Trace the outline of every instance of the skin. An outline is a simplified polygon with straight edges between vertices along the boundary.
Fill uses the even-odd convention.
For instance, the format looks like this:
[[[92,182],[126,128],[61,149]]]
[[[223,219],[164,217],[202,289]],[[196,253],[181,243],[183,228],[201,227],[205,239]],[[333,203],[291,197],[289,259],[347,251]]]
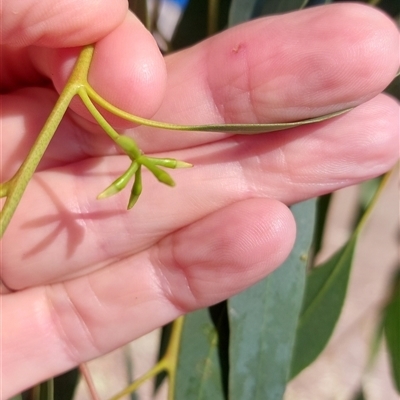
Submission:
[[[48,150],[3,239],[1,251],[2,306],[2,398],[6,398],[38,382],[112,350],[192,310],[214,304],[249,287],[279,266],[289,254],[296,234],[294,220],[287,206],[379,175],[393,167],[399,156],[399,103],[381,93],[395,75],[399,65],[399,34],[394,24],[384,14],[364,6],[352,4],[327,6],[260,20],[237,27],[163,60],[151,36],[119,0],[58,1],[55,8],[49,0],[2,0],[2,51],[1,180],[6,180],[15,172],[51,109],[59,91],[64,84],[81,45],[96,42],[96,52],[88,79],[96,90],[115,105],[137,115],[175,123],[282,122],[307,118],[353,106],[359,106],[348,114],[320,124],[270,134],[246,137],[214,133],[180,133],[141,128],[126,129],[147,154],[170,156],[196,164],[193,169],[171,171],[178,187],[172,189],[158,184],[150,174],[144,174],[144,191],[137,205],[129,212],[125,210],[128,192],[97,202],[96,197],[127,165],[127,161],[93,123],[78,101],[74,102]],[[123,122],[110,118],[116,126],[126,127]]]

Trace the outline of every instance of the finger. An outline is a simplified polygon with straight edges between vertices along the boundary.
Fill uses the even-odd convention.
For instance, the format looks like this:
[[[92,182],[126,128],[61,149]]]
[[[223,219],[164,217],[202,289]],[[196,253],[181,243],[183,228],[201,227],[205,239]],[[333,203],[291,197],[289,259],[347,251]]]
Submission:
[[[142,196],[132,210],[126,211],[129,191],[101,201],[96,200],[96,196],[127,168],[129,163],[124,157],[108,157],[101,161],[96,159],[37,174],[27,191],[3,240],[3,279],[11,288],[18,289],[33,285],[73,277],[104,266],[110,262],[150,247],[166,235],[237,201],[254,197],[270,197],[291,204],[348,186],[378,175],[390,169],[399,158],[399,108],[397,102],[386,96],[380,95],[349,113],[326,123],[253,137],[232,137],[211,145],[203,145],[173,155],[196,164],[193,169],[171,171],[177,185],[174,189],[160,184],[150,174],[144,173],[144,188]],[[18,248],[12,244],[20,237],[25,238]],[[41,273],[32,274],[32,268]],[[57,258],[57,268],[53,267]]]
[[[122,21],[106,36],[97,40],[95,53],[90,68],[88,80],[97,92],[119,107],[145,116],[153,115],[159,106],[164,93],[166,81],[166,74],[164,61],[154,39],[149,32],[132,13],[127,13]],[[29,51],[30,61],[39,73],[52,80],[55,87],[61,92],[67,81],[81,49],[77,47],[65,49],[60,43],[60,49],[49,49],[45,47],[34,47]],[[74,101],[71,108],[83,115],[88,116],[87,112],[83,114],[83,108],[79,101]],[[79,44],[86,45],[94,42],[82,40]],[[15,76],[10,76],[7,80],[16,81]],[[10,71],[15,73],[19,78],[19,71]]]
[[[98,92],[118,106],[144,116],[153,115],[158,108],[165,91],[166,77],[164,61],[152,36],[132,14],[128,14],[123,23],[105,38],[97,43],[95,55],[90,70],[89,80]],[[7,179],[16,171],[43,126],[57,99],[56,95],[49,90],[34,88],[24,88],[7,95],[3,95],[1,99],[3,106],[1,123],[4,127],[3,131],[8,140],[2,150],[3,161],[2,170]],[[57,165],[70,161],[76,161],[89,156],[109,153],[111,148],[115,152],[114,144],[99,128],[93,135],[93,124],[69,111],[56,132],[56,137],[61,146],[53,145],[47,150],[46,156],[41,168]],[[74,61],[79,53],[79,49],[50,50],[37,47],[31,54],[31,58],[37,69],[44,76],[51,78],[60,91],[65,84]],[[89,114],[77,99],[71,106],[74,110],[89,118]],[[126,92],[127,85],[132,89]]]
[[[180,123],[263,122],[273,122],[305,118],[357,104],[381,91],[392,78],[398,64],[398,31],[390,20],[378,11],[361,5],[346,4],[312,9],[257,21],[235,28],[191,49],[173,55],[168,58],[168,89],[160,110],[153,118],[160,120]],[[152,115],[164,95],[164,83],[158,83],[160,78],[155,78],[153,84],[144,78],[141,85],[140,71],[131,75],[129,71],[137,71],[141,50],[129,50],[142,42],[151,48],[152,42],[144,38],[136,41],[136,31],[121,40],[107,40],[102,51],[103,58],[99,56],[93,66],[93,72],[97,69],[99,78],[92,83],[101,94],[123,108],[140,115]],[[127,133],[133,135],[145,152],[173,150],[216,140],[221,138],[219,134],[184,132],[174,133],[142,128]],[[93,126],[81,123],[85,127],[97,134],[84,133],[75,135],[73,143],[69,140],[70,153],[66,153],[71,161],[79,160],[88,155],[108,154],[109,148],[105,149],[104,141]],[[67,76],[59,71],[60,64],[47,62],[47,66],[54,65],[46,74],[54,76],[60,89]],[[67,125],[56,133],[67,140],[69,132],[80,133],[74,126]],[[241,53],[229,53],[238,43],[242,43]],[[154,77],[163,75],[162,67],[155,67]],[[32,105],[32,114],[40,107],[40,102],[34,101]],[[125,44],[128,46],[116,54],[114,50]],[[228,62],[224,57],[232,56],[237,62]],[[137,78],[139,84],[129,85],[130,76],[132,82]],[[50,153],[49,157],[54,160],[60,155]],[[101,76],[116,68],[117,73]],[[119,56],[125,61],[116,63],[108,60],[119,60]],[[247,76],[250,80],[243,82],[240,78]],[[153,57],[159,57],[155,48]],[[253,102],[243,101],[249,97]]]
[[[61,0],[55,3],[50,0],[43,0],[39,2],[32,0],[2,0],[2,32],[1,43],[19,47],[33,45],[51,47],[64,47],[79,46],[95,42],[109,33],[122,22],[127,12],[127,2],[120,0],[71,0],[67,1]]]
[[[195,47],[172,55],[167,58],[168,86],[162,106],[155,116],[156,120],[188,124],[280,122],[295,121],[325,114],[357,105],[377,95],[391,82],[399,66],[399,33],[394,23],[385,15],[373,8],[358,4],[346,3],[314,8],[254,21],[231,29],[206,41]],[[220,139],[221,135],[206,133],[160,133],[144,128],[131,132],[145,152],[162,151],[176,149]]]
[[[2,92],[26,85],[39,85],[45,82],[44,76],[37,71],[36,61],[32,59],[32,54],[30,46],[61,48],[86,45],[95,42],[104,37],[121,24],[127,13],[127,2],[122,0],[115,1],[111,0],[94,1],[90,0],[79,1],[75,0],[69,1],[62,0],[55,3],[49,0],[37,1],[6,0],[2,2],[2,17],[1,54],[2,62],[0,66],[0,84]],[[42,52],[40,57],[45,61],[49,58]]]
[[[124,260],[87,276],[46,288],[30,289],[3,297],[3,320],[7,322],[8,328],[2,338],[3,350],[3,395],[9,397],[13,394],[7,386],[7,382],[13,382],[13,390],[20,391],[32,384],[63,372],[82,362],[110,351],[172,320],[184,312],[212,304],[243,290],[269,273],[286,258],[293,244],[295,233],[294,221],[288,209],[276,201],[258,199],[238,203],[209,216],[184,229],[169,236],[155,248]]]

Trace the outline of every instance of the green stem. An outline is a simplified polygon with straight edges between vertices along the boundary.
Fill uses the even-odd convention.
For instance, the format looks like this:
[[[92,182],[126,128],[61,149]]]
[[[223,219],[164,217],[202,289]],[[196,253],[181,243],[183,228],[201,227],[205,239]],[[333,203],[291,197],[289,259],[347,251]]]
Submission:
[[[116,144],[122,148],[132,159],[137,159],[141,156],[141,152],[134,141],[134,140],[129,137],[124,136],[118,134],[115,130],[107,121],[97,109],[89,97],[84,86],[83,88],[79,88],[78,94],[89,111],[96,121]]]
[[[218,31],[219,5],[219,0],[208,0],[208,17],[207,30],[208,36],[212,36],[214,34]]]
[[[90,99],[103,108],[116,116],[136,124],[156,128],[179,131],[192,131],[215,132],[222,132],[235,133],[243,135],[250,134],[257,134],[287,129],[303,125],[317,123],[343,114],[349,112],[352,108],[342,110],[321,116],[299,121],[283,123],[265,123],[243,124],[239,123],[227,124],[215,124],[195,125],[175,124],[152,120],[133,115],[125,111],[118,108],[110,103],[102,97],[89,85],[85,85],[85,90]]]
[[[398,170],[399,166],[400,166],[399,161],[396,166],[391,170],[384,175],[380,183],[378,188],[374,194],[373,197],[368,205],[367,209],[364,213],[359,222],[358,225],[352,235],[358,235],[365,225],[371,214],[375,208],[376,204],[380,198],[384,189],[385,189],[389,180],[394,173],[394,171]]]
[[[168,373],[169,381],[168,400],[174,400],[176,378],[177,364],[179,353],[180,342],[182,333],[184,317],[182,316],[175,320],[173,324],[170,340],[165,354],[161,360],[156,365],[126,388],[111,398],[110,400],[120,400],[122,397],[132,393],[138,389],[144,382],[154,377],[164,371]]]
[[[185,316],[182,316],[177,319],[174,322],[172,329],[171,337],[165,354],[163,358],[167,362],[169,375],[168,400],[174,400],[176,383],[177,368],[179,353],[184,321]]]
[[[80,97],[84,104],[96,121],[113,141],[117,141],[120,136],[105,119],[97,109],[89,97],[87,93],[87,89],[84,87],[80,87],[78,93],[79,97]]]
[[[0,237],[2,237],[17,207],[28,184],[50,142],[68,107],[75,93],[72,87],[65,89],[62,93],[41,131],[37,139],[23,163],[15,175],[6,185],[8,188],[6,195],[6,201],[0,213]]]
[[[27,186],[33,175],[48,146],[64,115],[67,110],[72,99],[77,93],[80,87],[87,84],[87,77],[94,50],[94,46],[90,45],[85,47],[80,54],[73,70],[51,113],[45,123],[29,153],[17,172],[9,181],[1,185],[0,192],[1,197],[6,197],[5,203],[0,213],[0,238],[3,236]]]

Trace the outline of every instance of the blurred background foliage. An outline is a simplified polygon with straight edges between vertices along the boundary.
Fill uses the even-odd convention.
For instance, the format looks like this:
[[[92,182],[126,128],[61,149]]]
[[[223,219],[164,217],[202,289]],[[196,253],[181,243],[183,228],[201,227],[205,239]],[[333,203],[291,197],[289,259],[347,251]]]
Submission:
[[[291,255],[281,267],[262,281],[244,292],[218,305],[188,314],[174,334],[173,323],[163,328],[160,341],[159,360],[164,360],[172,341],[179,344],[161,372],[156,367],[148,378],[155,378],[154,394],[169,375],[168,400],[278,400],[284,398],[288,382],[316,360],[330,340],[344,304],[356,246],[364,225],[387,181],[387,177],[380,177],[360,185],[352,218],[353,229],[347,240],[333,255],[318,264],[318,255],[321,249],[327,227],[327,221],[334,193],[292,206],[298,229],[297,239]],[[332,2],[328,0],[150,0],[129,0],[130,7],[154,35],[162,51],[166,53],[190,46],[224,29],[253,18],[296,10]],[[386,343],[389,356],[391,379],[394,387],[400,395],[400,264],[387,287],[386,301],[382,306],[365,366],[365,374],[373,365],[383,339]],[[15,399],[72,400],[81,370],[76,369],[41,385],[20,395]],[[369,4],[382,9],[400,23],[400,2],[391,0],[370,0]],[[114,398],[140,399],[132,390],[139,386],[141,380]],[[365,381],[362,377],[352,400],[368,399],[364,389]],[[390,94],[399,98],[399,77],[387,88]],[[123,364],[130,376],[133,366],[128,356]],[[96,390],[92,387],[89,398],[97,399]],[[91,377],[84,373],[86,381]]]

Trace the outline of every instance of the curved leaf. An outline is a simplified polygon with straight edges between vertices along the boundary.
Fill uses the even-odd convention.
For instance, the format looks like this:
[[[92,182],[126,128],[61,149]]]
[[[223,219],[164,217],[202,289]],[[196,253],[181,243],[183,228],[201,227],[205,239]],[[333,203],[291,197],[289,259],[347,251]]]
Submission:
[[[390,301],[385,310],[384,327],[384,331],[388,350],[391,363],[393,380],[394,380],[395,386],[400,395],[400,270],[399,270],[396,278],[395,287]]]
[[[136,124],[169,130],[186,131],[198,131],[234,133],[243,135],[250,134],[257,134],[277,131],[320,122],[336,117],[349,112],[353,108],[349,108],[331,113],[303,120],[283,123],[237,124],[218,124],[190,125],[176,124],[152,120],[133,115],[116,107],[98,94],[90,85],[86,85],[84,90],[79,93],[85,104],[93,116],[100,115],[96,118],[100,118],[106,122],[98,123],[104,128],[107,123],[103,116],[99,112],[95,106],[94,108],[93,102],[115,115]]]
[[[256,3],[260,0],[232,0],[231,5],[229,12],[228,25],[233,26],[246,21],[250,20],[253,15],[253,11]]]
[[[173,49],[178,50],[195,44],[209,36],[209,1],[205,0],[190,0],[186,7],[182,17],[174,33],[171,43]],[[219,10],[215,29],[220,30],[226,27],[227,21],[228,9],[230,4],[230,0],[218,0],[218,6]]]
[[[147,29],[150,29],[150,20],[148,11],[147,0],[128,0],[130,10],[134,13]]]
[[[294,249],[285,263],[272,274],[256,285],[242,293],[228,300],[228,313],[230,321],[230,354],[229,399],[234,400],[250,399],[255,400],[264,400],[281,399],[285,389],[289,372],[295,335],[295,331],[301,306],[305,283],[307,257],[312,241],[316,201],[312,200],[291,207],[296,220],[298,229],[298,233]]]
[[[304,8],[307,4],[309,0],[266,0],[262,1],[259,1],[255,10],[254,11],[254,16],[262,16],[275,14],[293,11],[298,10]]]
[[[324,236],[325,228],[327,220],[328,212],[332,196],[329,192],[328,194],[321,196],[317,199],[317,205],[315,226],[313,244],[313,258],[318,254],[321,249]],[[314,259],[310,264],[310,265],[314,265]]]
[[[380,184],[351,237],[345,245],[340,249],[328,260],[317,268],[312,269],[307,279],[305,294],[297,331],[290,376],[292,378],[314,361],[328,343],[340,314],[345,299],[353,257],[358,238],[361,231],[391,175],[390,171],[385,175]]]
[[[321,266],[312,270],[307,280],[306,290],[303,307],[298,326],[290,376],[292,378],[314,361],[326,345],[332,333],[340,314],[345,298],[350,271],[357,239],[357,235],[353,235],[351,239],[331,258]]]
[[[74,396],[75,391],[79,381],[80,373],[78,368],[76,368],[54,378],[54,398],[57,400],[72,400]]]
[[[175,400],[225,400],[224,394],[218,352],[218,335],[209,313],[208,309],[203,309],[185,316],[177,367],[175,395]]]

